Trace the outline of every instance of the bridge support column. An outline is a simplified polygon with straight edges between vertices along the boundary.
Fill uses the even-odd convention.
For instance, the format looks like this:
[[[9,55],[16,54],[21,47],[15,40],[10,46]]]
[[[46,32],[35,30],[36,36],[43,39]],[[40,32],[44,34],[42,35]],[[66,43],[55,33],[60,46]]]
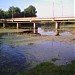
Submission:
[[[37,31],[38,27],[37,28],[36,23],[33,23],[33,32],[34,34],[38,32]]]
[[[56,36],[58,36],[59,35],[60,23],[58,22],[56,22],[55,25]]]
[[[15,28],[19,29],[19,23],[17,23],[17,27]]]
[[[35,35],[36,31],[36,25],[37,24],[33,23],[33,32]]]
[[[36,24],[34,22],[33,26],[34,30],[36,28]]]
[[[3,28],[5,28],[5,23],[3,23]]]

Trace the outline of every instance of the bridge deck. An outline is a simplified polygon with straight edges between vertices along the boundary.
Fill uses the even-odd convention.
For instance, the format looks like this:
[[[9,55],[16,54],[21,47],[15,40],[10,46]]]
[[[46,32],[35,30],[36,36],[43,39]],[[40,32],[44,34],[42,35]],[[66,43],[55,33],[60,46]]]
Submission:
[[[55,21],[62,22],[75,22],[75,17],[57,17],[51,18],[53,17],[49,18],[44,18],[32,17],[29,17],[25,18],[17,18],[5,19],[0,19],[0,22],[39,22],[44,21],[57,22]]]

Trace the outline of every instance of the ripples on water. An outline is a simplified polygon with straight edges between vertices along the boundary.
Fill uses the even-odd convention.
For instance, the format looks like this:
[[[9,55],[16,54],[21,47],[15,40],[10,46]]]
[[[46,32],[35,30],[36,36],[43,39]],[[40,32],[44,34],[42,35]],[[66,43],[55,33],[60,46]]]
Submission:
[[[44,32],[43,30],[41,30],[39,31],[42,36],[35,34],[37,35],[30,34],[14,33],[0,33],[0,72],[2,75],[6,75],[4,74],[8,75],[9,72],[9,75],[12,75],[22,71],[24,71],[34,66],[38,63],[46,61],[50,61],[54,62],[52,61],[53,58],[57,58],[60,60],[55,61],[54,63],[60,65],[64,65],[70,63],[75,57],[75,43],[73,42],[65,42],[60,39],[56,40],[53,38],[50,37],[52,36],[47,36],[47,37],[43,35],[53,35],[56,33],[53,31]],[[62,33],[60,34],[62,35],[66,35],[66,33],[69,37],[70,35],[73,36],[70,32],[64,32]]]

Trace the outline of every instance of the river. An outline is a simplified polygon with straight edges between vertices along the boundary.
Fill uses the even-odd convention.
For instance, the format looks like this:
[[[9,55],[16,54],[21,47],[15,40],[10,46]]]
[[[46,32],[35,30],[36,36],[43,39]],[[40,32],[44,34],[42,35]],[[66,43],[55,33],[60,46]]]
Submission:
[[[38,31],[39,34],[26,33],[24,30],[23,28],[23,30],[19,29],[18,30],[14,29],[0,29],[0,75],[15,75],[19,72],[22,72],[31,68],[42,62],[50,61],[51,62],[55,63],[57,65],[65,65],[71,63],[71,61],[75,59],[75,34],[74,27],[72,28],[66,28],[65,26],[66,30],[62,31],[60,31],[60,36],[55,36],[55,32],[54,30],[46,29],[45,29],[41,27],[40,28],[39,26]],[[53,59],[58,59],[55,61],[53,61]]]

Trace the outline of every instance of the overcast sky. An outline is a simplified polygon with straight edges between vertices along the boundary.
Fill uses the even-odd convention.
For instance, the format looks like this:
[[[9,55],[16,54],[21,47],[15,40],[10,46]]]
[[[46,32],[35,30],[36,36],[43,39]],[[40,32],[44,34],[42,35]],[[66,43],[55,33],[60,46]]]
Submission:
[[[51,17],[55,16],[53,17],[60,16],[58,17],[63,16],[74,16],[75,8],[74,9],[75,5],[74,2],[75,4],[75,0],[0,0],[0,9],[7,10],[8,10],[10,6],[16,6],[20,8],[22,10],[23,10],[29,6],[30,5],[32,5],[36,7],[37,12],[37,16],[40,17]],[[54,16],[53,14],[54,11]]]

